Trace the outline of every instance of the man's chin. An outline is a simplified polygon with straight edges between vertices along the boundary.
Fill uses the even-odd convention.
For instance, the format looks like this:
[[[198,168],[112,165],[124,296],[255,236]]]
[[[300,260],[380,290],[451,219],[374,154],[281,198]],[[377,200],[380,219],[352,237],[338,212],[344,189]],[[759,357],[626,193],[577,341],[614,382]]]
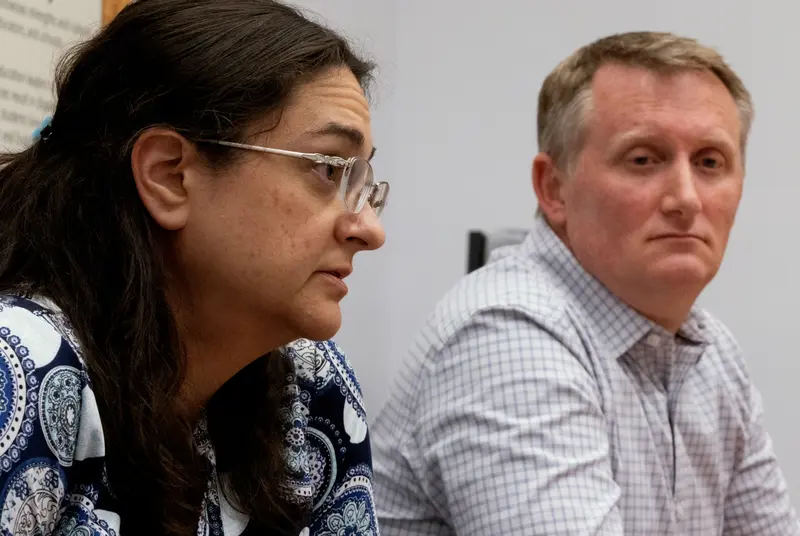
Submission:
[[[703,287],[709,283],[716,273],[716,269],[700,258],[692,255],[673,255],[670,259],[665,259],[653,268],[652,273],[653,278],[666,284],[671,284],[677,287],[685,286],[698,287]]]

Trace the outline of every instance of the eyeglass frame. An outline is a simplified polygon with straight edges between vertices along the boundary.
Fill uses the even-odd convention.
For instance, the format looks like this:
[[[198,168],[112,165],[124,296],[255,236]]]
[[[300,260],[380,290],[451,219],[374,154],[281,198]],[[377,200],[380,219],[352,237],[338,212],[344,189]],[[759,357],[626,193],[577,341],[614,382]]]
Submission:
[[[385,208],[390,188],[388,182],[375,182],[372,165],[368,160],[358,157],[345,158],[315,153],[308,153],[228,141],[219,140],[201,139],[200,142],[247,150],[308,160],[315,163],[329,165],[343,169],[343,175],[338,194],[346,208],[352,213],[359,214],[363,209],[364,205],[368,202],[376,217],[380,217]],[[355,209],[348,206],[346,192],[350,174],[357,160],[363,161],[368,165],[369,175],[369,181],[364,184],[358,198]],[[376,197],[380,200],[377,204],[373,204],[372,199]]]

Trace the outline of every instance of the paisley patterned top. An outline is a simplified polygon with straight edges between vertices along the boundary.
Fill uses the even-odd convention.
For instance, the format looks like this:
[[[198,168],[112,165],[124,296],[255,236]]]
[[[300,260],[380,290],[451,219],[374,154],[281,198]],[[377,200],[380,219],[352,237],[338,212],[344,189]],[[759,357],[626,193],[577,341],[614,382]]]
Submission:
[[[0,296],[0,536],[117,536],[126,524],[114,510],[114,499],[106,477],[104,461],[105,445],[98,407],[77,341],[63,314],[48,300]],[[286,454],[292,476],[288,486],[297,499],[306,502],[313,510],[311,526],[303,530],[300,536],[379,536],[373,505],[371,452],[359,384],[345,356],[334,343],[299,340],[281,350],[295,363],[295,373],[289,376],[287,404],[282,414],[287,429]],[[197,532],[198,536],[247,536],[248,519],[229,505],[220,490],[215,468],[207,491]],[[195,432],[196,446],[215,465],[215,456],[203,419]]]

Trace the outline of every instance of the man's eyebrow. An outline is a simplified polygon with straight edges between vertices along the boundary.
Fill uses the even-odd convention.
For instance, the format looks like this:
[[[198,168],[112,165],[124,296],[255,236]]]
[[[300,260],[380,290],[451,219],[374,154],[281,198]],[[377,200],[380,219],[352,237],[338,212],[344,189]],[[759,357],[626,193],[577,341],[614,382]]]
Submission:
[[[638,127],[627,131],[616,134],[610,139],[609,146],[613,151],[617,151],[634,142],[646,142],[659,139],[660,137],[656,131],[645,127]],[[710,145],[722,146],[730,149],[734,149],[735,145],[725,131],[718,128],[713,128],[698,138],[703,142]]]
[[[649,140],[650,139],[656,137],[654,133],[646,128],[639,127],[614,134],[609,141],[609,147],[614,151],[616,151],[635,141]]]
[[[330,122],[320,129],[312,132],[311,135],[316,136],[334,135],[346,138],[353,144],[359,147],[363,146],[365,142],[365,136],[361,131],[355,128],[334,122]],[[368,159],[371,160],[374,156],[377,148],[373,147]]]

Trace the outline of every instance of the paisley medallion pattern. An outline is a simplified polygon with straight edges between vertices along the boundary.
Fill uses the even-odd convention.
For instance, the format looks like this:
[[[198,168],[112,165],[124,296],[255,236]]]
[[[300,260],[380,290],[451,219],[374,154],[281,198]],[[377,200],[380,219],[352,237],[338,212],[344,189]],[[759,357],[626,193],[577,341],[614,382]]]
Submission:
[[[77,337],[69,322],[51,301],[39,297],[32,299],[0,295],[0,503],[0,536],[118,536],[126,523],[114,511],[116,499],[111,490],[104,462],[105,447],[99,413]],[[379,536],[373,505],[370,448],[360,388],[346,357],[334,343],[299,340],[281,349],[282,355],[293,363],[295,369],[287,378],[280,415],[284,436],[284,459],[290,474],[285,486],[287,497],[308,508],[310,525],[299,533],[303,536]],[[221,490],[213,445],[209,437],[207,417],[202,411],[194,435],[195,448],[209,460],[212,470],[197,529],[197,536],[255,536],[246,516],[230,506]]]
[[[23,536],[55,533],[58,510],[65,495],[64,476],[57,463],[48,458],[35,458],[26,461],[17,466],[6,481],[0,499],[2,506],[0,513],[3,528],[10,534]]]
[[[70,366],[63,365],[52,369],[45,375],[40,388],[39,411],[42,429],[45,439],[61,465],[67,467],[72,465],[77,439],[82,386],[80,370]]]

